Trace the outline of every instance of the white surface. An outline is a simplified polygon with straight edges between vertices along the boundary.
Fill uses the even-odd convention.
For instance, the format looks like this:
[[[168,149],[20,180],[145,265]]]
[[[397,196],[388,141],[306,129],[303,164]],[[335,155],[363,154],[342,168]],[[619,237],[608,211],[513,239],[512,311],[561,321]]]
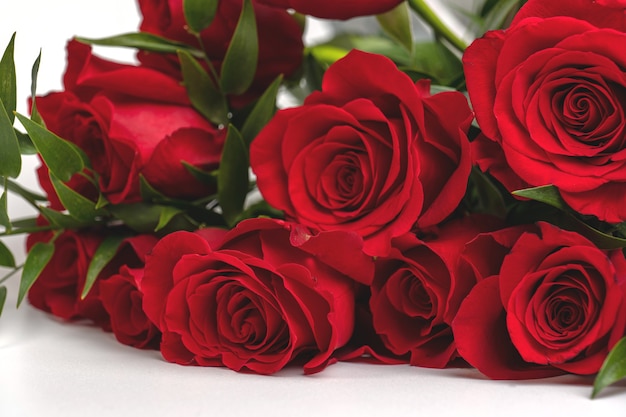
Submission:
[[[438,370],[421,369],[405,366],[380,366],[346,363],[333,365],[320,374],[304,377],[298,369],[290,369],[270,377],[238,374],[225,369],[184,367],[164,362],[158,353],[137,350],[118,344],[112,335],[84,325],[62,323],[26,305],[15,310],[16,281],[9,283],[10,296],[0,323],[0,416],[141,416],[145,415],[228,416],[348,416],[400,416],[508,416],[549,415],[558,416],[623,415],[626,404],[626,383],[610,388],[598,400],[589,400],[592,379],[572,376],[523,382],[488,381],[471,369]],[[39,85],[40,93],[59,88],[64,65],[64,42],[73,35],[100,37],[134,30],[139,21],[133,0],[2,0],[0,7],[0,49],[4,48],[14,30],[18,32],[17,47],[20,111],[25,113],[25,99],[28,94],[30,67],[41,46],[43,53]],[[29,159],[22,181],[34,187],[33,160]],[[10,203],[13,216],[27,214],[15,197]],[[10,244],[19,250],[23,239],[12,239]],[[133,54],[125,53],[124,58],[129,59]]]

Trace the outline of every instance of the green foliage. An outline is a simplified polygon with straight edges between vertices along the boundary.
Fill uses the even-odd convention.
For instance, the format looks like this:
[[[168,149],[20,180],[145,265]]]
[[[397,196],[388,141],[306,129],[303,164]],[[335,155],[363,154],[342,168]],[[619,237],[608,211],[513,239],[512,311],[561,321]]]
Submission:
[[[413,51],[413,37],[411,25],[411,15],[407,4],[403,2],[388,12],[376,16],[379,23],[385,32],[392,38],[409,51]]]
[[[0,62],[0,102],[2,102],[9,117],[11,126],[13,124],[14,118],[14,112],[16,109],[16,73],[14,61],[14,54],[15,32],[5,50]]]
[[[256,20],[252,4],[252,0],[243,0],[243,8],[236,28],[228,48],[221,68],[220,83],[222,90],[225,94],[242,94],[249,88],[253,81],[256,72],[258,57],[258,40]]]
[[[17,307],[19,307],[26,294],[49,262],[53,255],[55,250],[54,244],[50,242],[48,243],[38,242],[33,245],[28,254],[23,269],[19,289],[17,303]]]
[[[81,300],[86,297],[93,286],[98,276],[114,257],[123,241],[127,237],[124,235],[109,235],[100,244],[96,250],[93,257],[90,262],[87,272],[85,283],[81,293]]]
[[[190,100],[195,109],[208,120],[218,125],[227,125],[229,117],[229,112],[226,100],[222,92],[202,66],[188,51],[178,51],[178,56],[180,60],[183,77],[183,82]]]
[[[246,119],[241,130],[241,135],[248,148],[252,141],[266,124],[270,121],[276,110],[276,99],[283,77],[279,76],[274,81],[266,90],[262,96],[257,101],[251,112]]]
[[[605,360],[595,380],[592,394],[592,398],[595,398],[603,389],[616,382],[626,377],[626,337],[624,337],[615,345]]]
[[[7,296],[7,288],[4,286],[0,286],[0,315],[2,314],[3,308],[4,307]]]
[[[21,155],[18,140],[13,127],[13,123],[8,114],[3,103],[0,99],[0,176],[16,178],[20,174],[21,168]]]
[[[241,135],[235,127],[230,124],[221,159],[218,180],[218,200],[221,207],[224,218],[229,225],[233,226],[241,213],[243,209],[249,186],[249,158],[247,148]]]
[[[15,260],[13,255],[6,245],[1,241],[0,242],[0,266],[12,268],[16,268]]]
[[[193,56],[200,58],[205,57],[202,51],[183,43],[174,41],[155,35],[141,32],[142,33],[129,33],[108,37],[96,39],[90,38],[78,37],[75,39],[86,44],[106,46],[128,47],[151,52],[162,53],[170,53],[174,54],[179,51],[183,51],[187,52]]]
[[[216,14],[219,2],[218,0],[183,0],[183,10],[185,18],[190,30],[196,34],[200,32],[211,24]]]

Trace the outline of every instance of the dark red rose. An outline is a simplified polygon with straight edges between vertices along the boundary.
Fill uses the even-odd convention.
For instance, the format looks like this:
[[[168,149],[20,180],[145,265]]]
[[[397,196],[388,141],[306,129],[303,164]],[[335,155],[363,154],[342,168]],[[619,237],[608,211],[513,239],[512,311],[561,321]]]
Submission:
[[[99,295],[103,306],[110,316],[111,329],[119,342],[134,347],[141,348],[158,349],[160,338],[160,333],[156,325],[149,320],[145,314],[142,307],[143,294],[140,289],[144,271],[143,267],[146,255],[157,242],[157,238],[151,235],[140,235],[126,239],[118,250],[114,262],[122,264],[118,272],[103,280],[99,280]]]
[[[465,244],[481,232],[489,230],[498,222],[491,218],[475,216],[449,222],[425,241],[411,233],[392,239],[392,252],[376,261],[376,275],[371,287],[370,306],[374,328],[388,349],[397,355],[410,354],[410,365],[437,368],[445,367],[458,358],[456,347],[450,326],[463,299],[476,283],[476,275],[460,270],[459,260]]]
[[[464,95],[454,92],[430,95],[428,83],[423,81],[416,84],[387,58],[354,50],[330,67],[323,80],[323,90],[307,97],[303,106],[279,111],[251,144],[251,166],[257,176],[258,186],[265,199],[273,206],[284,211],[287,217],[312,228],[323,230],[347,230],[356,232],[365,239],[365,252],[371,255],[383,255],[389,252],[391,239],[406,233],[415,226],[426,227],[439,223],[454,211],[465,192],[470,169],[469,143],[466,134],[472,115]]]
[[[82,149],[89,158],[98,179],[98,185],[104,196],[112,203],[139,202],[139,177],[142,173],[151,185],[159,191],[171,197],[194,198],[210,194],[214,190],[195,179],[180,162],[186,162],[202,170],[211,171],[218,166],[225,135],[200,116],[190,105],[185,90],[177,80],[152,69],[109,62],[92,55],[89,46],[73,41],[68,44],[68,66],[64,77],[65,91],[50,94],[37,98],[37,105],[48,129]],[[93,188],[83,179],[74,179],[70,184],[85,195],[92,196]],[[39,174],[42,187],[51,195],[55,195],[45,168]],[[51,197],[55,208],[59,208],[55,198]],[[168,176],[161,174],[166,168]]]
[[[497,271],[495,275],[485,276],[472,290],[463,302],[452,325],[458,351],[468,362],[490,378],[499,379],[515,379],[544,377],[566,372],[581,374],[592,374],[598,371],[610,348],[626,333],[626,261],[621,251],[603,251],[575,232],[565,231],[547,223],[539,223],[537,229],[520,233],[517,229],[505,237],[482,241],[483,267],[477,269],[482,270],[484,275]],[[488,252],[487,250],[498,246],[499,250]],[[516,234],[520,236],[511,243]],[[493,252],[493,261],[489,256]]]
[[[31,288],[28,293],[28,299],[31,305],[65,320],[89,319],[105,328],[109,328],[109,317],[101,303],[97,286],[92,289],[84,300],[79,299],[84,287],[89,264],[97,248],[106,236],[96,232],[67,230],[58,236],[54,242],[55,251],[51,259]],[[27,236],[27,250],[31,249],[37,242],[48,242],[53,236],[52,232],[38,232]]]
[[[293,9],[297,12],[321,18],[332,19],[347,19],[360,16],[379,14],[390,10],[402,2],[404,0],[381,0],[373,1],[351,0],[334,1],[332,0],[320,0],[316,1],[304,0],[257,0],[261,3],[276,7],[288,9]]]
[[[490,172],[511,190],[520,186],[528,187],[552,184],[556,186],[567,203],[579,213],[594,215],[608,222],[626,221],[626,206],[615,196],[626,192],[626,54],[621,46],[626,42],[626,21],[621,13],[615,10],[618,2],[579,0],[565,2],[529,0],[516,16],[508,30],[489,32],[470,46],[463,57],[468,90],[478,122],[486,137],[476,142],[474,147],[480,167]],[[491,146],[483,143],[489,140],[494,141]]]
[[[306,374],[319,371],[332,361],[331,355],[348,341],[353,331],[354,319],[354,282],[340,271],[347,266],[350,254],[361,254],[352,258],[355,271],[364,271],[363,281],[371,280],[372,264],[361,252],[362,241],[355,235],[340,236],[336,233],[314,235],[299,226],[271,219],[252,219],[243,222],[224,236],[220,245],[213,248],[199,233],[175,232],[163,238],[148,256],[142,286],[145,313],[164,332],[160,350],[166,360],[182,364],[208,366],[225,366],[235,370],[270,374],[295,361],[303,362]]]
[[[290,76],[300,67],[303,55],[302,28],[287,11],[265,6],[261,1],[254,1],[254,6],[259,44],[259,58],[255,79],[247,95],[252,98],[261,94],[270,83],[280,74]],[[183,0],[139,0],[138,3],[143,17],[140,27],[142,31],[151,33],[199,47],[197,39],[188,32],[182,8]],[[236,27],[242,6],[242,0],[220,0],[218,4],[217,12],[212,24],[200,34],[204,48],[214,67],[219,71],[231,39]],[[139,57],[144,64],[158,67],[180,78],[180,68],[176,57],[171,55],[141,53]],[[242,102],[236,100],[232,103],[236,107],[250,100],[245,98]]]

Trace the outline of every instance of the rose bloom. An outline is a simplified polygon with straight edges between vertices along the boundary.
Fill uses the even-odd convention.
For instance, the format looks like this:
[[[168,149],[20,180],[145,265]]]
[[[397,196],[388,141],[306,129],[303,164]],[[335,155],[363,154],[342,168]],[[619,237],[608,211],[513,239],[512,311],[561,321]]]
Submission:
[[[354,323],[354,283],[345,272],[365,281],[372,281],[373,261],[362,253],[362,240],[355,234],[333,232],[314,235],[301,226],[271,219],[251,219],[243,222],[224,236],[221,243],[209,243],[204,234],[181,231],[165,236],[147,258],[145,272],[142,282],[143,304],[146,314],[164,332],[160,350],[166,360],[184,365],[225,366],[237,371],[249,371],[270,375],[292,362],[303,363],[305,373],[318,372],[334,360],[330,356],[350,339]]]
[[[474,268],[482,278],[465,299],[452,323],[452,327],[458,350],[462,357],[488,377],[496,379],[521,379],[545,377],[562,373],[591,374],[597,373],[610,348],[626,333],[626,261],[620,250],[606,251],[597,248],[585,238],[574,232],[562,230],[548,223],[539,223],[536,228],[528,229],[512,228],[481,237],[473,243]]]
[[[302,28],[294,18],[286,11],[266,6],[260,1],[253,1],[256,20],[259,46],[259,57],[254,82],[243,99],[231,98],[231,104],[240,107],[262,93],[279,74],[290,76],[300,67],[303,55]],[[140,30],[199,47],[197,39],[188,32],[183,12],[183,0],[137,0],[143,17],[140,26]],[[201,32],[202,46],[213,66],[219,71],[238,21],[242,6],[242,0],[219,0],[215,17],[210,26]],[[180,78],[180,66],[175,55],[154,54],[141,52],[138,58],[145,64],[168,72]]]
[[[104,308],[110,316],[111,329],[117,339],[120,343],[138,348],[158,349],[160,338],[160,333],[156,325],[149,320],[143,310],[143,294],[141,290],[141,282],[143,277],[145,258],[146,254],[151,250],[158,240],[154,235],[138,235],[125,240],[120,247],[113,262],[121,265],[116,273],[98,282],[99,296]]]
[[[302,106],[279,111],[252,142],[250,156],[251,167],[256,175],[259,189],[269,204],[285,212],[287,217],[312,228],[323,230],[347,230],[356,232],[364,238],[366,254],[383,256],[389,252],[391,239],[406,233],[416,226],[421,228],[438,224],[454,211],[464,194],[470,170],[469,142],[466,135],[472,116],[465,97],[457,92],[446,92],[430,96],[428,81],[414,82],[385,57],[358,51],[353,51],[329,68],[324,77],[322,91],[310,94]]]
[[[380,335],[385,346],[396,355],[410,355],[409,361],[411,365],[435,368],[444,368],[459,357],[450,326],[462,301],[476,283],[476,276],[461,269],[458,262],[466,243],[484,231],[490,230],[498,221],[481,215],[450,221],[423,240],[411,232],[392,240],[392,251],[388,256],[377,259],[375,277],[371,287],[370,307],[374,329]]]
[[[402,2],[404,0],[379,0],[373,1],[351,0],[334,1],[332,0],[319,0],[314,2],[309,0],[258,0],[259,2],[267,5],[289,9],[293,9],[297,12],[321,18],[330,19],[347,19],[359,16],[373,15],[383,13],[390,10]]]
[[[191,107],[185,90],[177,80],[153,69],[109,62],[92,55],[90,47],[72,40],[68,45],[68,65],[64,78],[65,91],[52,93],[37,99],[37,106],[48,129],[82,149],[88,157],[97,176],[98,186],[104,197],[114,204],[140,201],[140,173],[156,189],[169,197],[194,198],[210,194],[213,189],[194,178],[181,161],[205,171],[210,171],[218,167],[225,134],[204,119]],[[40,183],[51,197],[52,206],[57,209],[62,208],[56,199],[45,166],[39,172]],[[94,195],[89,183],[77,176],[68,184],[77,191],[89,197]]]
[[[625,2],[611,1],[575,0],[565,2],[536,0],[529,0],[516,16],[508,29],[489,32],[470,46],[463,57],[468,90],[477,119],[484,134],[473,143],[477,161],[482,169],[490,172],[510,190],[532,186],[555,185],[566,202],[576,211],[610,222],[626,221],[626,205],[616,196],[626,193],[626,57],[621,46],[626,43],[626,22],[618,8],[626,9]]]

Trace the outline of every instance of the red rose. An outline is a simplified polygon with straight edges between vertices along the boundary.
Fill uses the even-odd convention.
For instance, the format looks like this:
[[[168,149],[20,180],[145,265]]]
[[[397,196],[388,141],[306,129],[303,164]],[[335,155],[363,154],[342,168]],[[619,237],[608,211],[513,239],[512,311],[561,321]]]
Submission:
[[[565,2],[529,0],[516,16],[508,30],[490,32],[470,45],[463,58],[469,94],[480,126],[487,138],[479,139],[474,146],[481,169],[489,171],[508,187],[555,185],[567,203],[579,213],[594,215],[605,221],[618,222],[626,220],[626,207],[617,196],[626,192],[626,147],[623,139],[626,132],[626,55],[621,47],[626,41],[626,23],[622,14],[615,10],[616,2],[585,0],[574,0]],[[489,140],[494,141],[493,145],[481,143]]]
[[[464,96],[458,92],[442,93],[430,96],[428,83],[423,81],[416,84],[387,58],[354,50],[329,68],[323,80],[323,90],[307,97],[303,106],[279,111],[251,144],[251,166],[256,175],[260,191],[271,205],[285,212],[286,216],[309,227],[324,230],[351,230],[364,237],[366,254],[383,255],[389,252],[391,239],[406,233],[415,226],[426,227],[439,223],[455,209],[464,194],[470,170],[469,144],[466,134],[472,115]]]
[[[499,379],[536,378],[564,373],[592,374],[598,371],[610,348],[626,333],[626,261],[621,251],[602,251],[577,233],[562,230],[547,223],[539,223],[537,230],[524,232],[512,243],[510,237],[520,233],[516,231],[506,239],[498,239],[501,250],[487,252],[494,244],[482,246],[483,264],[492,263],[491,267],[478,268],[499,272],[480,281],[462,303],[452,326],[459,353],[472,365],[489,377]],[[507,254],[507,239],[513,245]],[[501,267],[496,265],[502,259]]]
[[[259,96],[271,82],[280,74],[290,76],[300,67],[303,54],[302,29],[295,19],[286,11],[268,7],[260,2],[253,2],[257,26],[259,49],[259,57],[255,80],[249,90],[252,96]],[[140,30],[199,47],[197,39],[188,32],[182,8],[183,0],[138,0],[139,5],[143,18],[140,26]],[[215,68],[219,70],[236,27],[242,6],[242,0],[220,0],[216,15],[210,26],[201,32],[202,45]],[[142,53],[138,56],[143,63],[165,70],[178,77],[180,76],[180,68],[176,57],[172,55]],[[245,104],[247,100],[233,104]]]
[[[214,249],[201,235],[187,232],[175,232],[163,238],[148,257],[142,284],[145,312],[158,326],[163,333],[161,351],[167,361],[205,366],[226,366],[237,371],[246,370],[264,374],[276,372],[292,361],[304,362],[305,373],[319,372],[330,362],[332,353],[347,342],[354,328],[354,282],[340,272],[347,264],[344,254],[334,246],[339,242],[349,254],[361,254],[353,258],[354,271],[367,271],[366,259],[360,251],[360,238],[348,235],[340,239],[337,233],[312,235],[300,226],[269,219],[253,219],[242,222],[225,236],[220,247]],[[366,272],[361,279],[371,279]]]
[[[397,355],[410,354],[410,365],[437,368],[442,368],[450,364],[458,355],[450,326],[462,301],[476,282],[476,276],[459,268],[459,256],[465,244],[482,231],[488,230],[494,221],[483,216],[479,218],[470,217],[448,223],[425,241],[410,233],[392,240],[392,251],[387,257],[379,258],[376,263],[376,273],[371,289],[370,306],[374,328],[381,337],[386,347]]]
[[[372,1],[350,0],[337,1],[329,0],[319,0],[314,2],[309,0],[257,0],[261,3],[276,7],[288,9],[293,9],[297,12],[321,18],[332,19],[347,19],[360,16],[379,14],[390,10],[402,2],[404,0],[382,0]]]
[[[99,187],[105,197],[112,203],[135,202],[139,200],[139,175],[143,174],[153,187],[170,197],[193,198],[209,194],[214,191],[194,178],[180,162],[184,161],[206,172],[217,168],[225,135],[201,117],[190,105],[185,90],[177,80],[151,69],[109,62],[92,55],[88,46],[73,41],[68,44],[68,66],[64,77],[65,91],[37,98],[37,106],[49,130],[79,146],[88,156],[97,175]],[[42,186],[51,195],[55,195],[45,169],[39,173]],[[94,192],[84,188],[90,183],[79,179],[69,183],[86,196]],[[168,176],[161,174],[166,168]]]
[[[84,300],[79,299],[85,283],[88,266],[96,250],[106,236],[96,232],[66,230],[54,240],[54,254],[49,262],[28,292],[28,299],[31,305],[65,320],[74,320],[86,318],[105,328],[109,327],[109,318],[100,300],[97,286],[92,289]],[[48,242],[52,237],[52,232],[38,232],[27,236],[27,251],[31,249],[37,242]]]
[[[139,235],[125,240],[120,247],[114,261],[122,264],[118,272],[107,278],[99,281],[99,295],[103,306],[110,316],[111,329],[120,343],[139,348],[157,349],[160,341],[160,333],[156,325],[149,320],[143,311],[142,304],[143,295],[141,291],[141,283],[143,276],[143,268],[146,254],[150,251],[157,241],[156,237],[149,235]]]

